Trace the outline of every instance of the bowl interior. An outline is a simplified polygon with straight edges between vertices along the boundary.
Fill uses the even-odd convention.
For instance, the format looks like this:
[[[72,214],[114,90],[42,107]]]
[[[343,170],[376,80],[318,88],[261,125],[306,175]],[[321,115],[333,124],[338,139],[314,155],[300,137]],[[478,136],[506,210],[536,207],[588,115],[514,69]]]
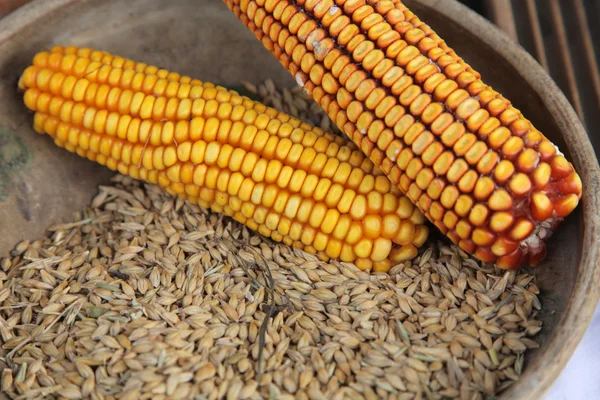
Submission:
[[[169,69],[199,79],[227,85],[236,85],[242,80],[256,82],[271,78],[280,85],[291,86],[295,84],[288,74],[226,7],[220,0],[181,0],[170,2],[158,0],[130,0],[82,1],[52,0],[39,5],[28,7],[8,24],[17,24],[18,28],[0,29],[0,174],[0,226],[4,234],[0,236],[0,256],[5,256],[20,239],[40,237],[49,224],[70,221],[73,211],[83,208],[95,194],[97,185],[108,182],[111,175],[110,171],[56,147],[48,137],[37,135],[31,128],[32,116],[23,105],[22,96],[15,90],[18,77],[36,52],[60,44],[92,47]],[[453,20],[446,18],[443,11],[414,0],[407,3],[492,85],[504,94],[548,137],[565,152],[566,148],[560,124],[530,83],[520,74],[517,67],[480,38]],[[583,230],[583,212],[580,206],[565,222],[549,243],[547,259],[533,270],[541,290],[543,331],[536,338],[542,342],[541,348],[528,354],[527,361],[532,367],[554,334],[573,291],[582,252]],[[474,16],[466,12],[465,24]]]

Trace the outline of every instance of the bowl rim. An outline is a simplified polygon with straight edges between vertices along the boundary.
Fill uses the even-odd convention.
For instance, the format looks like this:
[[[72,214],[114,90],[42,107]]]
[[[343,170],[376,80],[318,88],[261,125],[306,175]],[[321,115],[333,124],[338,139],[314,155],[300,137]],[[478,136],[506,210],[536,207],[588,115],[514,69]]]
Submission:
[[[579,206],[583,208],[583,242],[577,277],[573,289],[573,293],[557,326],[557,330],[547,343],[546,351],[540,354],[529,368],[525,370],[520,380],[502,394],[502,398],[526,400],[536,400],[542,398],[549,390],[571,357],[587,329],[600,298],[600,244],[597,239],[600,235],[600,170],[594,150],[581,122],[566,97],[553,80],[531,55],[507,36],[503,31],[481,16],[459,2],[439,0],[411,0],[418,2],[421,6],[439,14],[461,27],[465,32],[479,38],[489,45],[529,83],[547,109],[552,112],[562,134],[566,135],[566,145],[571,155],[571,159],[584,183],[582,200]],[[82,0],[46,0],[27,3],[0,20],[0,45],[14,36],[22,29],[34,23],[46,15]]]

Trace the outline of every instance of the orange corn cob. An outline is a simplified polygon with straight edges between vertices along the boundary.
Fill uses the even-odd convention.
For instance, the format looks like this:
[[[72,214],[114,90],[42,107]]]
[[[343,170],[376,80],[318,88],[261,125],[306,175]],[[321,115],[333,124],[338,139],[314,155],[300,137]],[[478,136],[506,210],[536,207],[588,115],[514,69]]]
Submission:
[[[344,140],[228,90],[152,67],[88,49],[58,47],[35,55],[33,64],[24,71],[19,83],[27,107],[35,112],[34,127],[37,132],[50,134],[57,145],[132,177],[160,185],[172,194],[229,216],[266,236],[319,255],[323,259],[335,258],[354,263],[361,268],[386,271],[395,263],[414,257],[428,235],[424,215],[362,154]]]
[[[468,65],[438,36],[398,0],[224,0],[227,5],[279,60],[331,118],[363,151],[421,210],[436,227],[462,248],[482,260],[496,263],[501,268],[517,268],[527,263],[535,266],[545,255],[545,242],[564,218],[573,211],[581,197],[581,181],[573,167],[551,142],[532,126],[510,102],[480,80],[480,75]]]

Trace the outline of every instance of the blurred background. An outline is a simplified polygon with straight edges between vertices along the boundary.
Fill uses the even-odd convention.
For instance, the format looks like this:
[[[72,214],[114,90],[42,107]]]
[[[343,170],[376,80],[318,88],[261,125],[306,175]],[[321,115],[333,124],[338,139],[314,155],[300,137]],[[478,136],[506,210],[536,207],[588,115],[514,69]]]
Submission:
[[[600,0],[465,0],[462,2],[492,21],[529,52],[550,74],[565,94],[584,123],[597,155],[600,154],[600,73],[599,65],[600,59]]]

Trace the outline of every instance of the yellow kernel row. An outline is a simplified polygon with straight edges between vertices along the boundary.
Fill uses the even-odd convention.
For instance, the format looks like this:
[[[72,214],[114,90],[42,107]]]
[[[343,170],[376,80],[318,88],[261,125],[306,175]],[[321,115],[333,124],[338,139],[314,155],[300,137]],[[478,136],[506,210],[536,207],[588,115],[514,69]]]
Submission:
[[[99,109],[104,123],[111,124],[110,133],[117,134],[116,130],[142,124],[141,120],[151,118],[158,122],[166,122],[165,126],[169,133],[160,138],[170,140],[172,135],[177,143],[186,140],[187,126],[189,120],[198,116],[218,118],[228,123],[237,122],[254,126],[271,134],[294,141],[299,135],[315,142],[312,146],[314,150],[343,160],[347,159],[354,166],[359,166],[366,172],[375,175],[383,174],[353,145],[341,138],[286,116],[282,118],[280,113],[272,109],[268,109],[256,102],[255,108],[248,108],[241,105],[234,106],[230,103],[220,103],[214,100],[195,99],[190,106],[189,99],[170,99],[161,102],[159,98],[139,92],[123,91],[105,84],[99,87],[93,83],[89,85],[84,77],[68,83],[62,77],[62,73],[30,66],[24,73],[21,79],[21,87],[35,87],[42,91],[41,98],[34,92],[26,92],[34,97],[25,99],[27,103],[37,102],[39,107],[60,107],[62,98],[84,103],[74,105],[73,109],[67,109],[73,113],[73,118],[82,119],[86,117],[83,113],[86,105]],[[49,104],[52,99],[55,104]],[[57,75],[61,79],[54,79]],[[179,118],[182,114],[186,118]],[[78,87],[82,90],[76,91]]]
[[[115,112],[111,113],[71,101],[65,101],[34,88],[27,90],[24,96],[25,104],[32,110],[43,112],[97,133],[106,134],[99,146],[107,148],[106,153],[117,138],[127,141],[123,143],[126,157],[136,164],[142,163],[148,168],[165,169],[180,161],[202,162],[208,141],[227,144],[227,160],[222,159],[221,164],[231,158],[240,167],[247,151],[260,152],[261,163],[271,171],[279,173],[283,167],[289,179],[293,170],[298,173],[316,174],[335,184],[342,184],[358,193],[381,197],[391,192],[389,197],[396,198],[399,192],[383,175],[374,176],[352,166],[357,165],[366,158],[355,152],[351,154],[349,150],[314,134],[296,128],[292,134],[280,139],[264,130],[259,130],[240,121],[220,120],[214,117],[208,118],[196,117],[189,121],[179,121],[175,126],[170,120],[165,123],[136,119]],[[252,163],[246,163],[245,169],[252,170],[256,163],[255,159]]]
[[[102,84],[110,83],[111,86],[155,96],[161,96],[167,99],[175,98],[196,100],[202,98],[208,101],[213,101],[229,107],[242,105],[247,108],[272,117],[271,122],[288,122],[295,128],[300,128],[304,130],[311,130],[320,136],[323,135],[339,144],[343,143],[355,151],[356,147],[352,142],[345,141],[341,138],[311,126],[298,120],[239,95],[234,91],[179,75],[162,69],[142,63],[138,63],[102,52],[84,48],[55,46],[50,52],[42,52],[37,54],[34,59],[33,67],[59,72],[79,78],[88,78],[95,83]],[[96,70],[88,66],[90,61],[102,62],[103,74],[96,74]],[[211,89],[203,97],[204,89]],[[155,86],[161,81],[160,89]],[[80,64],[79,68],[75,68],[74,64]],[[73,60],[68,57],[78,57]],[[112,75],[113,80],[107,79]],[[24,79],[28,78],[25,72]],[[152,116],[157,119],[159,115]],[[146,98],[147,102],[153,101]]]

